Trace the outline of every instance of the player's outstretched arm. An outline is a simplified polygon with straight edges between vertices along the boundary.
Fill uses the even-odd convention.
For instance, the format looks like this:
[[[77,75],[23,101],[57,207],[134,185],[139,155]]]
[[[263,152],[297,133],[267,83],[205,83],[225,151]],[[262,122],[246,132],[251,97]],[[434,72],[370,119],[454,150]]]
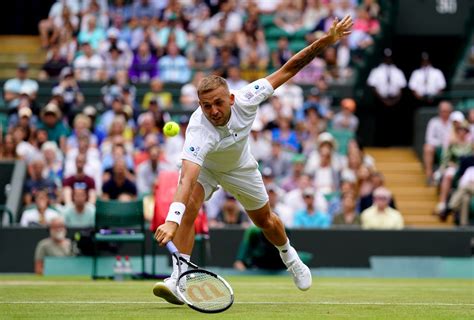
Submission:
[[[174,201],[170,206],[166,221],[166,222],[158,227],[155,233],[155,239],[158,241],[159,245],[164,245],[169,241],[173,239],[179,226],[180,222],[185,211],[185,204],[187,204],[198,178],[200,172],[201,166],[188,160],[183,160],[178,186],[174,197]]]
[[[324,49],[351,33],[350,30],[353,24],[351,17],[347,15],[340,21],[336,17],[329,31],[325,35],[297,53],[279,69],[266,78],[275,90],[277,88],[287,81],[308,64]]]

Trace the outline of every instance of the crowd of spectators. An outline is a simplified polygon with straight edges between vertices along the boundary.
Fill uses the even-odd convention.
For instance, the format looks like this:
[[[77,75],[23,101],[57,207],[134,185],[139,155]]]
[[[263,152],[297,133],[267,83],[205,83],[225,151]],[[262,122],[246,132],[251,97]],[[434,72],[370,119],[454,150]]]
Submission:
[[[439,200],[434,212],[444,219],[451,213],[455,213],[457,223],[463,226],[470,224],[473,219],[469,217],[471,200],[474,194],[474,109],[470,109],[467,115],[460,111],[454,111],[451,103],[447,101],[440,101],[438,108],[438,116],[432,118],[428,123],[423,153],[425,171],[428,185],[439,185]]]
[[[162,124],[171,119],[169,111],[178,106],[164,85],[171,82],[181,84],[180,107],[191,112],[198,107],[196,87],[200,79],[211,71],[226,78],[231,89],[236,90],[267,74],[269,68],[282,66],[294,53],[287,38],[300,33],[306,35],[306,41],[313,41],[328,29],[333,16],[352,15],[355,20],[354,31],[348,39],[328,49],[293,79],[276,90],[275,94],[261,106],[251,132],[250,143],[252,152],[259,163],[270,197],[271,206],[288,227],[329,227],[333,225],[361,225],[365,228],[401,228],[404,223],[391,217],[394,213],[378,203],[383,198],[389,202],[391,195],[383,186],[383,178],[376,169],[373,159],[365,153],[354,136],[360,122],[355,115],[356,103],[350,97],[336,103],[328,93],[328,82],[349,77],[351,56],[370,45],[379,29],[380,8],[376,1],[324,0],[276,1],[164,1],[142,0],[133,1],[63,0],[53,4],[48,18],[39,25],[42,46],[48,51],[48,57],[39,78],[54,81],[50,99],[44,106],[37,103],[38,82],[28,77],[28,65],[19,65],[16,78],[7,81],[4,88],[5,100],[10,111],[8,131],[3,138],[2,158],[23,158],[28,165],[21,225],[46,225],[60,214],[68,227],[85,227],[94,224],[94,203],[98,198],[124,201],[153,194],[160,171],[177,171],[188,115],[175,119],[181,124],[181,134],[170,139],[161,133]],[[220,190],[205,205],[210,224],[217,227],[235,224],[247,226],[250,222],[234,198]],[[105,108],[99,113],[93,104],[85,106],[80,84],[84,81],[104,81],[100,102]],[[288,35],[278,39],[274,50],[270,49],[260,18],[262,14],[272,14],[274,24]],[[140,83],[149,84],[149,92],[138,102],[136,86]],[[370,209],[379,213],[377,224],[363,210]],[[309,95],[305,96],[300,84],[312,85]],[[341,131],[348,136],[350,140],[338,139]]]

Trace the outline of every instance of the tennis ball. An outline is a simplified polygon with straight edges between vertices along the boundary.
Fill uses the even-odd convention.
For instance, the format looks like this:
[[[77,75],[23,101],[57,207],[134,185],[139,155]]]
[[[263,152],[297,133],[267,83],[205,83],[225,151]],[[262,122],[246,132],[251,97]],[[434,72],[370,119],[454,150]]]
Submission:
[[[180,129],[179,125],[175,122],[172,121],[168,122],[164,125],[163,130],[164,135],[168,137],[172,137],[176,136],[179,133]]]

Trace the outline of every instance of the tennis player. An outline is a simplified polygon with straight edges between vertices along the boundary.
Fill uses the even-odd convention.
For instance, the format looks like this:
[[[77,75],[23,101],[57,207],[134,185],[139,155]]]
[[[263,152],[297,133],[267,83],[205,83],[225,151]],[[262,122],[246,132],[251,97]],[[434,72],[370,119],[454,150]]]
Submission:
[[[349,34],[353,23],[349,15],[342,20],[335,18],[329,32],[296,54],[278,70],[265,78],[257,80],[237,91],[231,93],[224,78],[212,75],[205,77],[197,87],[200,107],[191,116],[187,130],[182,155],[182,164],[179,183],[165,222],[156,229],[155,238],[161,246],[172,240],[185,259],[189,260],[194,243],[194,221],[204,201],[210,198],[219,185],[234,196],[243,206],[254,224],[260,228],[268,240],[279,250],[282,260],[287,267],[296,286],[301,290],[307,290],[311,287],[312,281],[310,270],[299,258],[296,251],[290,244],[281,221],[271,210],[268,201],[268,196],[256,161],[250,153],[248,138],[259,105],[273,94],[274,90],[291,78],[326,48]],[[173,272],[170,278],[156,284],[154,288],[154,294],[173,304],[184,304],[176,295],[177,262],[173,260]],[[182,272],[186,271],[186,264],[181,265]]]

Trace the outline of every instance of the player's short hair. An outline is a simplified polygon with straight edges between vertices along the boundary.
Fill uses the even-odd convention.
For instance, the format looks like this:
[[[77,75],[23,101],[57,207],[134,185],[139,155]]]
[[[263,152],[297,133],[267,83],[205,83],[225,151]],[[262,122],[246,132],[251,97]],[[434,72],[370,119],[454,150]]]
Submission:
[[[228,86],[226,80],[223,78],[219,76],[214,75],[210,75],[205,77],[199,82],[199,83],[197,92],[199,97],[202,94],[212,91],[222,86],[226,88],[228,91]]]

